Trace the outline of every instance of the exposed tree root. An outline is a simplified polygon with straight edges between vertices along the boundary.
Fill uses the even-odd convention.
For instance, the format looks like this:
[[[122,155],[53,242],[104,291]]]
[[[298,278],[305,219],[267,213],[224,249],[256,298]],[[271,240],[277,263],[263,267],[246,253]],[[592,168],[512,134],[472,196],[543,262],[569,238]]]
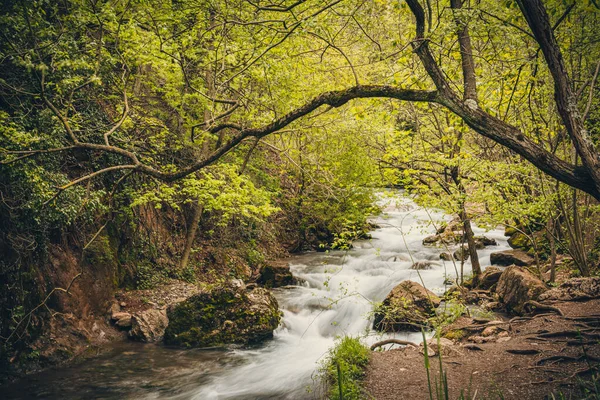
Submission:
[[[541,351],[536,349],[506,349],[505,351],[512,354],[523,355],[533,355],[541,353]]]
[[[379,347],[389,344],[395,344],[407,346],[411,346],[416,348],[420,347],[418,345],[412,342],[396,339],[388,339],[381,341],[377,342],[372,345],[371,344],[370,350],[374,350]]]
[[[509,325],[511,321],[492,321],[487,323],[481,324],[474,324],[466,326],[460,329],[464,329],[470,331],[481,331],[488,327],[492,326],[496,326]]]
[[[581,338],[585,337],[587,339],[596,339],[600,338],[600,334],[596,333],[590,333],[590,331],[594,331],[595,329],[588,329],[584,330],[566,330],[562,331],[541,333],[536,336],[542,338],[570,337]]]
[[[586,375],[595,371],[597,371],[597,368],[589,367],[585,367],[587,368],[583,368],[576,371],[572,374],[567,377],[560,380],[551,379],[533,382],[528,382],[521,385],[536,384],[548,384],[558,382],[562,382],[564,383],[574,378],[579,376]]]
[[[468,350],[478,351],[482,351],[484,350],[480,347],[474,344],[466,344],[462,346],[462,347]]]
[[[588,354],[589,355],[580,355],[579,357],[575,357],[563,355],[555,355],[543,358],[535,362],[535,365],[544,365],[544,363],[552,362],[552,364],[559,362],[568,362],[591,361],[600,361],[600,358],[598,358]]]
[[[532,300],[528,300],[523,306],[525,310],[529,312],[533,312],[534,310],[545,311],[551,311],[556,312],[559,316],[564,316],[564,313],[558,308],[554,306],[543,304]]]

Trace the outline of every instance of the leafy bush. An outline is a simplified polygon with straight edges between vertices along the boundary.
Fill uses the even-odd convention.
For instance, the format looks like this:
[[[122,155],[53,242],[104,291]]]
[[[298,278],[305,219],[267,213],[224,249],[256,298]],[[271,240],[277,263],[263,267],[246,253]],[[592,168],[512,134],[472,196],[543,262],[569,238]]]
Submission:
[[[438,330],[453,323],[464,314],[467,310],[466,306],[460,302],[451,300],[444,303],[445,304],[438,309],[438,315],[432,317],[432,325]]]
[[[330,349],[329,354],[324,364],[320,370],[321,375],[329,386],[328,398],[333,399],[338,399],[342,398],[347,400],[363,398],[360,382],[364,376],[365,370],[370,358],[370,350],[357,338],[346,336],[339,339],[334,347]]]

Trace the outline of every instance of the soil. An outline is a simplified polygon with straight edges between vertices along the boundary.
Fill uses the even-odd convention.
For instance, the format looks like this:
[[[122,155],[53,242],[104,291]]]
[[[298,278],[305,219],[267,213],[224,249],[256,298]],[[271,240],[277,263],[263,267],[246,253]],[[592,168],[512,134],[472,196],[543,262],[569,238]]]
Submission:
[[[600,372],[600,298],[583,302],[566,302],[552,303],[565,315],[561,316],[553,312],[509,319],[502,319],[503,324],[481,322],[477,323],[469,318],[460,318],[450,329],[466,328],[470,335],[443,349],[442,354],[443,370],[446,375],[451,399],[459,398],[462,390],[466,398],[518,400],[533,399],[551,399],[552,392],[558,399],[561,392],[565,399],[583,399],[582,382],[588,382]],[[429,393],[423,351],[409,346],[405,348],[373,352],[364,383],[367,398],[382,399],[429,399]],[[436,397],[434,380],[439,381],[439,356],[430,357],[431,368],[430,373],[434,400]],[[495,333],[489,336],[482,336],[483,328],[495,324]]]

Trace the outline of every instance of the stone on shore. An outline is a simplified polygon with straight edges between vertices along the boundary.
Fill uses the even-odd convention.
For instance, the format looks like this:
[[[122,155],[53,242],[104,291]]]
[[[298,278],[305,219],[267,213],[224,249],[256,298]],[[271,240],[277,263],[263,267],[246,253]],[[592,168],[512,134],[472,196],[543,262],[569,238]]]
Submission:
[[[382,331],[390,332],[406,330],[417,331],[428,324],[428,318],[435,314],[435,308],[439,306],[440,302],[439,297],[432,292],[415,282],[411,281],[403,281],[394,288],[375,312],[375,316],[373,325],[374,329]]]
[[[496,292],[501,302],[506,306],[508,310],[521,314],[525,303],[531,300],[537,300],[547,289],[543,282],[525,269],[515,266],[511,266],[503,272],[498,281],[496,288]]]
[[[256,343],[273,337],[273,332],[279,324],[280,318],[277,301],[267,289],[257,288],[249,291],[242,287],[224,286],[219,286],[209,290],[203,291],[168,309],[169,325],[165,333],[165,343],[187,347],[201,347],[218,346],[235,343],[242,344]]]

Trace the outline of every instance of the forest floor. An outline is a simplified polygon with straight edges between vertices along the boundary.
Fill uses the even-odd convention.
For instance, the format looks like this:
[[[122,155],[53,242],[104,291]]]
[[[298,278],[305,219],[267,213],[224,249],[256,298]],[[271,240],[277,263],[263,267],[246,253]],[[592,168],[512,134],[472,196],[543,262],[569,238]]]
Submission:
[[[520,400],[553,399],[552,394],[558,399],[584,399],[582,384],[589,386],[593,377],[599,378],[600,364],[600,298],[584,302],[561,302],[552,304],[563,312],[563,316],[552,313],[540,314],[531,317],[503,319],[503,323],[487,323],[501,335],[484,337],[478,334],[447,347],[442,346],[443,371],[447,376],[450,399],[458,399],[462,391],[467,399],[490,399]],[[364,383],[365,392],[374,399],[429,399],[429,393],[423,351],[409,346],[405,348],[373,352]],[[430,357],[433,399],[436,399],[435,380],[439,381],[439,356]],[[455,322],[453,329],[466,327],[470,332],[482,332],[471,318],[462,318]],[[600,381],[597,386],[600,391]]]

